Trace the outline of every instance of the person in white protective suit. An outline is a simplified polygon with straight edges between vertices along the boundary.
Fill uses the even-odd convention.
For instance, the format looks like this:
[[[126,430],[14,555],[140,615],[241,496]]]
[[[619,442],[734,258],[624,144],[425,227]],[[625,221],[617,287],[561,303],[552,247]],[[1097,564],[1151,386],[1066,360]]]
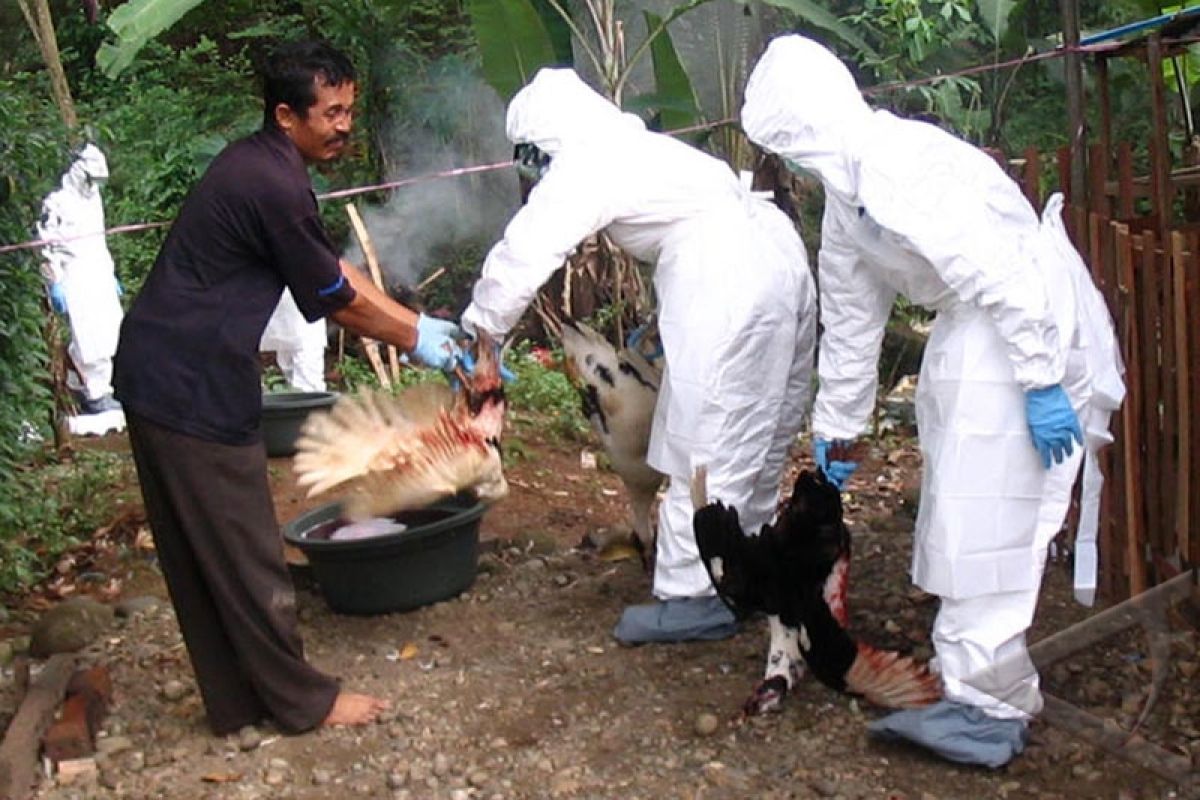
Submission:
[[[277,364],[285,379],[292,388],[307,392],[322,392],[326,391],[325,368],[325,351],[327,344],[327,330],[324,318],[309,323],[300,311],[289,289],[285,288],[261,338],[259,348],[263,352],[274,352]]]
[[[1032,621],[1049,543],[1061,527],[1085,451],[1084,504],[1077,561],[1077,595],[1090,604],[1095,585],[1095,536],[1100,480],[1094,451],[1109,441],[1108,420],[1123,398],[1122,368],[1107,308],[1062,227],[1061,196],[1052,197],[1041,219],[993,159],[933,125],[905,120],[867,106],[848,70],[828,49],[794,34],[773,40],[749,79],[741,117],[751,140],[821,181],[826,194],[818,269],[823,327],[813,425],[817,461],[836,482],[847,479],[855,463],[830,459],[831,444],[863,434],[876,398],[878,358],[885,325],[897,293],[937,314],[918,380],[916,412],[924,470],[912,565],[914,583],[942,600],[932,636],[946,699],[928,708],[899,712],[871,723],[873,735],[912,741],[952,760],[999,767],[1024,749],[1028,720],[1042,709],[1037,674],[1025,650],[1025,633]]]
[[[62,178],[60,187],[45,198],[37,230],[39,238],[48,242],[43,251],[43,272],[53,310],[68,316],[71,335],[68,353],[77,376],[81,411],[86,415],[121,410],[112,390],[112,358],[115,352],[123,313],[114,263],[106,244],[104,210],[99,188],[109,175],[105,157],[97,146],[89,143],[82,148]]]
[[[517,146],[520,169],[542,175],[487,257],[461,324],[470,331],[481,329],[496,337],[508,334],[542,285],[585,238],[602,230],[635,258],[655,265],[654,280],[665,363],[648,452],[647,462],[671,479],[659,511],[653,603],[626,608],[613,634],[625,643],[723,638],[736,632],[735,619],[716,596],[694,541],[689,483],[694,466],[707,465],[709,494],[737,507],[746,530],[756,530],[774,515],[783,465],[808,407],[815,335],[815,290],[800,238],[786,216],[767,201],[753,195],[726,164],[664,134],[648,132],[638,117],[625,114],[567,69],[543,69],[513,98],[507,113],[507,135]]]

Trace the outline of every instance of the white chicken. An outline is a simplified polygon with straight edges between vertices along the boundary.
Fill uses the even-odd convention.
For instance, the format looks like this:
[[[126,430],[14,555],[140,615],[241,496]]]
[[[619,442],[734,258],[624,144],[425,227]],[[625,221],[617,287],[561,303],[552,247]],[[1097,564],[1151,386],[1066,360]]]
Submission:
[[[329,412],[310,415],[302,430],[293,464],[300,486],[309,486],[308,497],[339,488],[343,493],[343,515],[349,522],[388,516],[404,510],[427,506],[439,499],[470,489],[482,500],[497,500],[507,494],[507,483],[503,474],[499,444],[506,407],[497,354],[490,341],[478,347],[475,369],[470,376],[460,374],[458,392],[443,384],[424,384],[412,387],[394,396],[381,392],[342,397]]]
[[[644,566],[652,565],[654,550],[654,527],[651,514],[653,505],[664,476],[646,463],[646,456],[661,377],[661,344],[654,324],[646,325],[634,344],[618,350],[601,335],[583,323],[567,321],[560,326],[566,372],[580,393],[583,410],[604,447],[614,470],[625,485],[631,512],[632,543],[639,552]]]

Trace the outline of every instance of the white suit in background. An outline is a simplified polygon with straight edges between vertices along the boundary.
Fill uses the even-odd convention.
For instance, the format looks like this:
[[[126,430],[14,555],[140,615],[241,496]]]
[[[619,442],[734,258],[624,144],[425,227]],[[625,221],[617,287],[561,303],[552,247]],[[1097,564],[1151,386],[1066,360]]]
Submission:
[[[507,135],[516,144],[533,144],[550,158],[549,167],[486,259],[462,324],[501,337],[513,327],[541,287],[585,238],[602,230],[631,255],[655,266],[654,283],[666,366],[657,403],[647,461],[671,480],[659,512],[654,594],[664,603],[627,609],[615,634],[625,641],[709,638],[733,633],[732,617],[716,597],[694,542],[689,484],[694,465],[707,464],[709,494],[739,508],[745,529],[755,530],[774,516],[787,449],[800,429],[808,403],[815,332],[815,291],[801,241],[787,217],[767,201],[751,195],[726,164],[666,135],[646,131],[642,123],[587,87],[572,70],[543,69],[514,97],[507,112]],[[722,626],[690,625],[686,618],[722,617]],[[703,599],[688,613],[686,600]]]
[[[71,337],[68,353],[80,380],[83,412],[90,413],[117,410],[121,407],[112,397],[112,358],[115,352],[123,314],[113,260],[106,244],[104,211],[99,186],[109,175],[104,154],[93,144],[86,144],[63,176],[60,187],[45,198],[37,230],[39,237],[51,243],[43,249],[43,274],[56,309],[68,315]]]
[[[289,289],[285,287],[280,299],[264,331],[259,348],[263,352],[274,352],[277,364],[289,385],[298,390],[310,392],[322,392],[326,390],[325,371],[325,351],[327,344],[327,330],[324,318],[309,323],[300,311]]]
[[[1026,393],[1061,386],[1083,428],[1088,461],[1084,489],[1088,502],[1079,540],[1094,539],[1100,477],[1094,451],[1109,441],[1108,418],[1124,396],[1120,362],[1108,310],[1062,228],[1060,196],[1053,197],[1040,221],[1016,184],[984,153],[929,124],[910,121],[868,108],[847,68],[827,49],[797,35],[773,40],[749,80],[741,120],[750,139],[821,180],[826,192],[819,265],[823,332],[813,424],[814,437],[849,440],[865,432],[876,397],[877,365],[884,328],[897,293],[937,314],[919,377],[916,406],[924,472],[913,559],[913,581],[942,600],[932,636],[949,706],[894,715],[901,730],[872,729],[916,741],[952,759],[996,766],[1021,751],[1027,718],[1042,708],[1036,673],[1025,651],[1025,632],[1032,622],[1049,542],[1062,526],[1082,456],[1080,449],[1047,469],[1033,443]],[[1081,594],[1094,587],[1094,546],[1090,577],[1084,563],[1077,583]]]

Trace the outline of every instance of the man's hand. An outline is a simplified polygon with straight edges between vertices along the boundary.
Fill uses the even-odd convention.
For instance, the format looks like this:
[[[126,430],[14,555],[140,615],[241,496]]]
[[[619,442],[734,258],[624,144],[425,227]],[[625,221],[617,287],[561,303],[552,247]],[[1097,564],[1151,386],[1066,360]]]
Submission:
[[[1049,469],[1053,463],[1060,463],[1073,452],[1073,442],[1083,443],[1083,436],[1077,416],[1067,395],[1060,385],[1026,391],[1026,416],[1034,446],[1038,451],[1045,468]]]

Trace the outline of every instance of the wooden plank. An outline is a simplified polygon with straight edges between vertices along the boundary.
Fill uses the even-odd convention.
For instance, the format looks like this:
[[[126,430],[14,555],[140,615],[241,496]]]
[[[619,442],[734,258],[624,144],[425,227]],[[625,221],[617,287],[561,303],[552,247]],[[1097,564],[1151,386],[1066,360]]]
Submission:
[[[1041,165],[1039,151],[1033,147],[1027,147],[1023,155],[1024,161],[1021,174],[1021,184],[1024,194],[1036,211],[1040,214],[1042,209],[1041,178]]]
[[[64,696],[69,681],[75,671],[77,656],[73,654],[56,654],[50,657],[34,681],[9,725],[0,748],[0,798],[7,800],[24,800],[31,796],[39,771],[38,751],[41,739]]]
[[[1160,497],[1161,528],[1156,533],[1153,546],[1157,555],[1166,557],[1175,551],[1176,510],[1177,506],[1175,494],[1179,469],[1178,413],[1179,407],[1176,389],[1178,364],[1175,338],[1172,239],[1162,241],[1161,257],[1157,257],[1156,281],[1158,291],[1155,295],[1159,337],[1158,342],[1160,362],[1158,387],[1161,412],[1160,420],[1161,440],[1160,460],[1161,484],[1156,487]],[[1156,583],[1169,576],[1156,574]]]
[[[1072,196],[1071,185],[1071,159],[1069,147],[1061,147],[1056,152],[1056,157],[1060,188],[1064,195],[1065,202],[1069,206],[1077,204],[1077,199]]]
[[[1118,333],[1127,371],[1126,380],[1128,391],[1121,410],[1123,441],[1122,453],[1126,510],[1125,529],[1124,567],[1127,578],[1126,596],[1132,596],[1145,590],[1145,576],[1141,550],[1142,512],[1141,473],[1138,468],[1139,464],[1140,436],[1139,415],[1141,405],[1138,388],[1140,384],[1140,365],[1136,357],[1137,306],[1134,295],[1133,242],[1128,226],[1117,224],[1114,228],[1114,240],[1120,287],[1121,301],[1118,311]]]
[[[1099,88],[1100,116],[1100,144],[1106,154],[1111,152],[1112,134],[1112,123],[1111,102],[1108,65],[1108,59],[1099,54],[1094,60],[1093,65],[1096,71],[1096,82]]]
[[[1161,511],[1161,496],[1159,489],[1163,476],[1161,455],[1165,445],[1161,438],[1160,393],[1160,377],[1161,363],[1158,338],[1158,265],[1156,255],[1157,241],[1153,232],[1145,231],[1139,238],[1143,246],[1135,268],[1134,296],[1137,302],[1138,316],[1136,347],[1134,356],[1140,363],[1142,402],[1140,408],[1142,454],[1140,478],[1149,491],[1142,493],[1146,507],[1144,539],[1153,546],[1161,535],[1164,521]]]
[[[1200,358],[1200,235],[1192,234],[1188,236],[1188,253],[1186,279],[1186,297],[1188,346],[1190,358]],[[1189,521],[1190,539],[1189,565],[1195,568],[1200,567],[1200,501],[1190,503],[1191,517]],[[1200,365],[1190,361],[1190,415],[1200,414]],[[1200,481],[1200,424],[1191,426],[1191,440],[1189,446],[1192,458],[1191,472],[1194,481]],[[1190,490],[1195,491],[1198,487],[1193,483]]]
[[[1102,143],[1094,143],[1088,146],[1087,155],[1088,161],[1089,199],[1089,209],[1104,216],[1110,215],[1110,204],[1106,189],[1108,178],[1108,150]]]
[[[1134,198],[1133,152],[1131,143],[1123,140],[1117,147],[1117,213],[1119,218],[1128,220],[1135,215]]]
[[[1177,374],[1175,383],[1176,395],[1176,413],[1178,421],[1178,457],[1174,489],[1176,502],[1175,513],[1176,545],[1182,558],[1187,559],[1190,553],[1190,493],[1192,489],[1191,450],[1191,361],[1193,354],[1189,347],[1188,336],[1187,283],[1186,277],[1188,256],[1186,237],[1177,232],[1172,234],[1172,276],[1175,359]]]

